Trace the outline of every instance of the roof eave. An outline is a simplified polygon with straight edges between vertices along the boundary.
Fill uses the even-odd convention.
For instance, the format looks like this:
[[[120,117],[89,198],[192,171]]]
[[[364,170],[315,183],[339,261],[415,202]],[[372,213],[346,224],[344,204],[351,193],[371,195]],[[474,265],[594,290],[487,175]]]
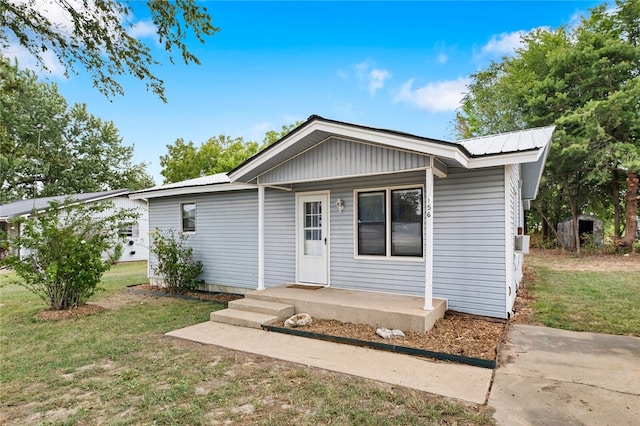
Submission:
[[[204,185],[186,187],[181,187],[165,189],[159,189],[151,191],[140,191],[129,194],[129,199],[145,199],[167,197],[171,196],[188,195],[217,192],[236,191],[256,189],[256,186],[251,185],[224,183]]]

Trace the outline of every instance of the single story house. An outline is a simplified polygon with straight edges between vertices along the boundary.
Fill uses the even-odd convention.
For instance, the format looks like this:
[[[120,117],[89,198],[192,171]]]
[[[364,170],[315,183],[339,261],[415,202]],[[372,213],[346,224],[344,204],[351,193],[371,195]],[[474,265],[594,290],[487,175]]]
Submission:
[[[30,216],[33,211],[42,211],[48,208],[51,202],[57,202],[61,203],[70,198],[80,203],[90,204],[108,200],[112,201],[116,210],[125,209],[132,209],[138,212],[139,216],[136,222],[120,230],[120,234],[125,240],[122,254],[118,260],[122,262],[129,261],[139,261],[148,260],[149,253],[148,216],[147,204],[145,200],[132,200],[127,196],[131,191],[126,189],[62,196],[57,196],[15,201],[4,205],[0,205],[0,231],[4,231],[12,235],[19,235],[20,227],[13,226],[12,222],[17,218]]]
[[[149,228],[164,230],[175,229],[186,233],[195,257],[204,263],[203,277],[209,290],[241,293],[294,283],[319,285],[342,289],[424,297],[424,309],[431,310],[433,298],[445,298],[451,310],[501,318],[509,317],[522,276],[523,255],[528,249],[528,237],[522,235],[524,211],[537,193],[554,128],[547,127],[451,142],[312,116],[292,132],[229,172],[146,189],[129,194],[135,200],[149,200]]]

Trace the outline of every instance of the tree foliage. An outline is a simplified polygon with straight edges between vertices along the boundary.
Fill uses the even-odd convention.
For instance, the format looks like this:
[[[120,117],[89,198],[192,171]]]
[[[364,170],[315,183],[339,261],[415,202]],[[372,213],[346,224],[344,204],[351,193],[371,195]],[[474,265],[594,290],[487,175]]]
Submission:
[[[52,202],[50,207],[41,212],[34,212],[32,216],[12,222],[12,226],[19,227],[20,231],[16,236],[10,237],[7,243],[9,255],[1,262],[13,268],[22,279],[18,283],[39,296],[51,310],[64,310],[82,305],[96,292],[103,273],[109,269],[112,262],[118,255],[118,229],[136,217],[136,213],[128,210],[115,211],[112,203],[98,203],[87,205],[69,199],[62,203]]]
[[[70,108],[64,98],[58,93],[56,85],[39,82],[34,72],[20,70],[18,66],[0,57],[0,203],[26,198],[52,196],[126,188],[137,189],[153,186],[153,181],[147,173],[145,163],[133,164],[133,146],[124,146],[117,130],[112,122],[106,122],[88,113],[86,105],[78,104]]]
[[[164,183],[171,183],[203,176],[230,171],[241,163],[286,135],[302,122],[298,122],[290,125],[283,125],[280,131],[271,130],[265,133],[262,145],[252,141],[247,142],[241,137],[233,138],[226,135],[220,135],[209,139],[197,148],[192,141],[186,142],[181,137],[172,145],[167,145],[168,153],[160,157],[160,163],[162,167],[161,173],[164,178]]]
[[[107,96],[125,93],[117,77],[131,75],[145,82],[146,87],[166,102],[164,84],[152,71],[152,66],[159,64],[152,56],[150,47],[132,35],[134,30],[132,1],[104,0],[82,1],[52,0],[43,5],[40,0],[6,0],[0,3],[0,47],[5,51],[13,41],[20,45],[34,57],[43,69],[47,69],[44,53],[51,52],[66,69],[64,74],[86,72],[91,76],[94,87]],[[176,53],[187,64],[191,63],[200,64],[198,58],[188,50],[186,41],[192,35],[202,43],[218,31],[205,7],[197,4],[195,0],[160,1],[148,0],[146,4],[159,43],[169,54],[170,62],[174,63]],[[65,17],[62,21],[55,18],[61,14]]]
[[[637,210],[637,190],[631,185],[631,191],[625,191],[627,178],[634,178],[640,168],[640,52],[638,44],[640,13],[640,0],[618,1],[616,10],[608,10],[606,4],[596,7],[574,28],[563,27],[553,31],[537,30],[523,37],[523,46],[511,57],[506,57],[473,75],[469,90],[457,115],[455,125],[460,138],[554,124],[556,128],[539,198],[534,205],[542,218],[546,218],[550,228],[570,214],[575,219],[579,213],[598,211],[604,216],[620,216],[620,201],[626,197],[626,234],[621,243],[630,247],[635,237],[635,217]]]

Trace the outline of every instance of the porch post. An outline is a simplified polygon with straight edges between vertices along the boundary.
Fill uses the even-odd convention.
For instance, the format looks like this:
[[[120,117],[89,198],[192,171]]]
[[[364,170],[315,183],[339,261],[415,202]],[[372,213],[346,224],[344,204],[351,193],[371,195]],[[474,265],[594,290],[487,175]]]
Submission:
[[[433,310],[432,296],[433,290],[433,189],[434,185],[433,180],[433,169],[430,167],[426,169],[426,176],[425,189],[426,193],[425,220],[425,226],[424,237],[426,246],[424,255],[425,259],[425,295],[424,310]]]
[[[264,279],[264,197],[265,193],[264,186],[258,184],[258,286],[257,290],[265,290]]]

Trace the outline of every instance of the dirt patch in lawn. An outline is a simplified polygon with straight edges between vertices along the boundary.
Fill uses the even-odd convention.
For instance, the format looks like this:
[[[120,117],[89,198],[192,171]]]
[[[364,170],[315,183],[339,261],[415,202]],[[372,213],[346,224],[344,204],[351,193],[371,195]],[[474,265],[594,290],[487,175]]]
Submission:
[[[616,254],[583,254],[579,256],[571,252],[563,252],[559,250],[540,250],[534,249],[525,259],[525,263],[530,261],[534,264],[543,266],[552,270],[565,271],[609,272],[626,271],[640,271],[640,254],[634,253],[624,255]]]

